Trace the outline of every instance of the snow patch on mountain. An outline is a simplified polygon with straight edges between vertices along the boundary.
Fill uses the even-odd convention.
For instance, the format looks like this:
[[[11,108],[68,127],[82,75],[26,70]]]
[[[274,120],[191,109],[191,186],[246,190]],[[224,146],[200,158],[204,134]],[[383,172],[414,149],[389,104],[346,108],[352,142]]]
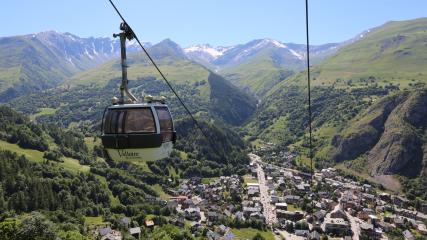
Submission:
[[[299,59],[302,60],[304,59],[303,55],[300,54],[294,50],[290,49],[288,49],[291,53],[293,55]]]
[[[211,45],[207,44],[204,44],[200,45],[193,45],[189,47],[183,49],[186,54],[206,54],[210,55],[213,59],[215,59],[223,55],[226,51],[230,49],[230,47],[212,47]]]

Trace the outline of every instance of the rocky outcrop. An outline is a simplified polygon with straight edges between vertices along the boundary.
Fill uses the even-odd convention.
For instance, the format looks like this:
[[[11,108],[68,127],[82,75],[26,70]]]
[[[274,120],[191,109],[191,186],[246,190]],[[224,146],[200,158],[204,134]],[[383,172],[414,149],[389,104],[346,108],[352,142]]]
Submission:
[[[350,124],[346,131],[339,135],[334,136],[331,143],[332,147],[331,155],[332,159],[338,162],[345,160],[350,160],[354,159],[370,150],[378,141],[383,131],[384,124],[392,110],[402,101],[402,96],[396,96],[388,97],[382,100],[370,108],[361,119]]]
[[[427,91],[418,91],[413,93],[401,104],[394,109],[385,123],[384,132],[375,147],[371,149],[368,155],[369,162],[372,166],[372,175],[391,174],[401,174],[411,177],[418,176],[423,167],[423,146],[425,142],[424,132],[427,125]]]
[[[427,90],[418,90],[420,91],[406,92],[397,95],[388,97],[374,104],[359,120],[352,122],[346,130],[333,138],[331,143],[332,147],[331,154],[332,158],[336,161],[351,160],[363,155],[367,158],[368,165],[367,167],[372,175],[382,175],[399,174],[411,177],[417,176],[426,171],[427,157]]]

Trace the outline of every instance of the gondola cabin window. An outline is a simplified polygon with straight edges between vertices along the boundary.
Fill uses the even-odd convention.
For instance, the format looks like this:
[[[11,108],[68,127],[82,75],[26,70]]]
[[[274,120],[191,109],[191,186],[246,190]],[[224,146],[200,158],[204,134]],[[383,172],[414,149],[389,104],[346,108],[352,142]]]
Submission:
[[[105,120],[104,127],[104,133],[109,134],[119,134],[124,133],[128,134],[137,133],[155,133],[156,129],[154,117],[151,108],[136,108],[134,109],[127,109],[119,110],[121,109],[108,110]]]
[[[167,107],[155,107],[157,114],[159,120],[162,137],[163,142],[168,142],[172,141],[173,137],[173,125],[172,118],[169,111]]]
[[[119,133],[118,132],[118,123],[117,125],[119,115],[123,114],[123,111],[115,110],[109,110],[106,115],[105,121],[104,124],[104,133],[111,134]]]
[[[154,133],[156,132],[155,123],[154,119],[153,114],[150,108],[139,108],[137,109],[128,109],[126,112],[125,129],[125,133]]]

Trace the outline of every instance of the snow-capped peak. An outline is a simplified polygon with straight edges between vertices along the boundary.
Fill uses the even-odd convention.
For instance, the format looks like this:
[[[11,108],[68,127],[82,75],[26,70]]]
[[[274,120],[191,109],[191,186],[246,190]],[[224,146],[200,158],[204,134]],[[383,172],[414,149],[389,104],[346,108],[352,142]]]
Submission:
[[[201,44],[197,45],[193,45],[183,49],[186,54],[197,53],[203,54],[203,53],[207,54],[211,56],[215,59],[223,55],[225,51],[226,51],[230,48],[226,47],[212,47],[211,45],[207,44]]]
[[[262,42],[266,43],[267,44],[271,44],[275,46],[275,47],[282,48],[287,48],[287,46],[280,42],[276,40],[267,38],[265,40],[264,38]]]

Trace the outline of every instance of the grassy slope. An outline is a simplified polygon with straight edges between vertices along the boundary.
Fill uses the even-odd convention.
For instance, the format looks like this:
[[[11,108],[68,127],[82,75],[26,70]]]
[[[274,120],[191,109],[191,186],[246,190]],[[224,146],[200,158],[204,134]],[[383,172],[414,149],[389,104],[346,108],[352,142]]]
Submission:
[[[37,150],[27,149],[22,148],[15,144],[12,144],[2,140],[0,140],[0,149],[4,150],[8,150],[16,153],[22,155],[26,156],[29,160],[37,162],[41,162],[45,160],[43,157],[43,152]],[[64,167],[64,168],[74,172],[89,172],[89,166],[83,165],[80,164],[78,160],[72,158],[64,157],[61,159],[65,162],[57,163],[60,166]]]
[[[375,75],[386,79],[395,77],[394,81],[398,82],[405,86],[412,78],[423,81],[427,81],[427,69],[422,67],[427,65],[427,49],[424,42],[427,38],[427,18],[423,18],[415,20],[398,22],[390,22],[374,30],[364,39],[341,50],[338,55],[328,60],[321,65],[322,71],[318,78],[317,83],[328,80],[331,81],[333,76],[340,75],[345,75],[358,77],[360,76]]]
[[[160,198],[165,200],[169,200],[170,196],[169,194],[165,193],[161,185],[157,184],[153,185],[152,184],[152,188],[158,193]]]
[[[41,108],[37,110],[39,111],[38,112],[30,116],[31,121],[32,120],[36,120],[35,119],[40,116],[51,115],[55,113],[58,109],[52,108]]]
[[[259,233],[263,236],[265,240],[273,240],[275,239],[273,233],[269,231],[261,231],[256,229],[250,228],[243,228],[239,229],[235,228],[232,228],[231,231],[234,235],[235,233],[235,239],[239,240],[243,240],[252,239],[258,233]]]
[[[99,225],[103,223],[103,219],[102,216],[97,216],[99,217],[85,217],[85,224],[90,225]]]
[[[156,61],[162,71],[173,84],[193,84],[199,81],[207,80],[209,72],[203,67],[190,61],[179,59],[175,59],[167,57],[161,60]],[[106,63],[98,67],[76,75],[65,83],[72,86],[81,85],[93,85],[99,87],[104,87],[112,78],[121,78],[121,71],[119,61],[114,60]],[[128,77],[130,80],[145,77],[154,77],[160,79],[160,77],[156,69],[150,64],[148,64],[143,56],[138,54],[130,54],[128,62],[129,67],[128,70]],[[207,99],[209,98],[209,89],[203,89],[208,85],[203,85],[200,90]]]
[[[366,86],[366,82],[372,83],[376,83],[381,86],[391,84],[399,85],[402,88],[418,82],[427,82],[427,49],[426,45],[427,35],[427,17],[413,20],[394,22],[390,22],[374,29],[362,39],[339,50],[337,54],[324,61],[319,65],[312,68],[312,86],[322,86],[333,85],[346,88],[362,87]],[[306,86],[306,75],[304,72],[297,75],[292,79],[275,87],[275,89],[285,87],[288,85],[295,85]],[[375,77],[375,80],[366,80],[371,76]]]

